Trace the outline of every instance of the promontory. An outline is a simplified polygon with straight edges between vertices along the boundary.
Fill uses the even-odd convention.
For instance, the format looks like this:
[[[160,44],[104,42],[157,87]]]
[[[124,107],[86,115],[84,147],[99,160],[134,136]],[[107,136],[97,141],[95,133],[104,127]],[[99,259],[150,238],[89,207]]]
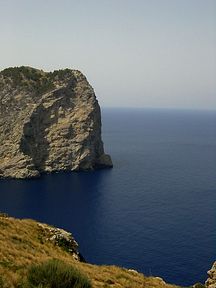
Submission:
[[[63,170],[67,171],[90,170],[99,168],[112,167],[112,162],[110,156],[104,153],[103,143],[101,137],[101,115],[100,108],[93,89],[88,82],[85,76],[78,70],[65,69],[52,72],[47,72],[29,67],[21,66],[23,67],[8,68],[0,72],[0,177],[21,178],[29,178],[38,176],[42,173],[46,173]]]

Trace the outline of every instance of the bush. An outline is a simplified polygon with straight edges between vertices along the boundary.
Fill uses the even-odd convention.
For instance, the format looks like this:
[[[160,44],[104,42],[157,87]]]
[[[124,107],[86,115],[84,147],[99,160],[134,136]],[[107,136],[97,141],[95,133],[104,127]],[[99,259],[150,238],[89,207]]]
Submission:
[[[0,288],[3,288],[4,287],[3,283],[3,279],[1,275],[0,276]]]
[[[27,279],[23,287],[28,288],[88,288],[92,287],[90,282],[87,277],[78,270],[72,266],[65,263],[61,261],[53,259],[54,260],[49,260],[41,264],[31,266],[29,270],[28,269]]]
[[[201,283],[197,283],[192,286],[194,288],[205,288],[205,285]]]

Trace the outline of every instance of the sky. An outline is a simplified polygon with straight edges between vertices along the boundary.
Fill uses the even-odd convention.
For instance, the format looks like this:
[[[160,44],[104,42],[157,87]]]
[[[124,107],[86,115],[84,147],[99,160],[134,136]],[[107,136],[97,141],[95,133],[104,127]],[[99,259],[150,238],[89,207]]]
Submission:
[[[96,93],[99,102],[102,107],[142,107],[163,108],[216,109],[216,0],[78,0],[0,0],[0,71],[6,67],[26,65],[49,71],[57,69],[69,68],[81,70],[86,76]]]

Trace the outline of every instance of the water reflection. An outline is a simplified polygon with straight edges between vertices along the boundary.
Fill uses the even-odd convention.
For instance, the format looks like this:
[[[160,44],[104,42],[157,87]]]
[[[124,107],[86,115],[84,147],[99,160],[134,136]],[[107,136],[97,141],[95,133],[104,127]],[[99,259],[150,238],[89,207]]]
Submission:
[[[99,188],[102,182],[104,186],[107,178],[109,178],[110,170],[100,170],[102,171],[75,173],[71,172],[43,175],[40,179],[18,180],[1,180],[0,192],[1,194],[0,210],[6,212],[15,217],[24,217],[33,218],[42,221],[47,221],[51,224],[67,226],[62,218],[71,217],[76,218],[78,214],[79,216],[78,222],[83,224],[93,218],[95,213],[97,213],[97,209],[100,205],[94,202],[100,202],[100,195],[103,190]],[[95,206],[95,210],[91,208]]]

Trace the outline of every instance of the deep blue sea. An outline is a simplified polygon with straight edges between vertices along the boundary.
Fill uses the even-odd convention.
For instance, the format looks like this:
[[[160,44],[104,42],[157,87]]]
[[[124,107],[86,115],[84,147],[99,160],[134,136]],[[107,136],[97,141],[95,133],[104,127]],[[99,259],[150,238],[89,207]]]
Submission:
[[[103,138],[105,145],[105,150],[113,157],[114,169],[91,172],[71,173],[61,173],[43,176],[39,179],[16,181],[18,180],[0,180],[0,211],[6,212],[13,216],[32,218],[64,228],[72,232],[79,244],[81,252],[88,262],[100,264],[113,264],[135,269],[148,275],[161,276],[165,281],[186,286],[199,281],[204,282],[207,277],[206,272],[216,258],[216,112],[210,111],[191,111],[148,109],[103,109],[102,113],[103,131]]]

